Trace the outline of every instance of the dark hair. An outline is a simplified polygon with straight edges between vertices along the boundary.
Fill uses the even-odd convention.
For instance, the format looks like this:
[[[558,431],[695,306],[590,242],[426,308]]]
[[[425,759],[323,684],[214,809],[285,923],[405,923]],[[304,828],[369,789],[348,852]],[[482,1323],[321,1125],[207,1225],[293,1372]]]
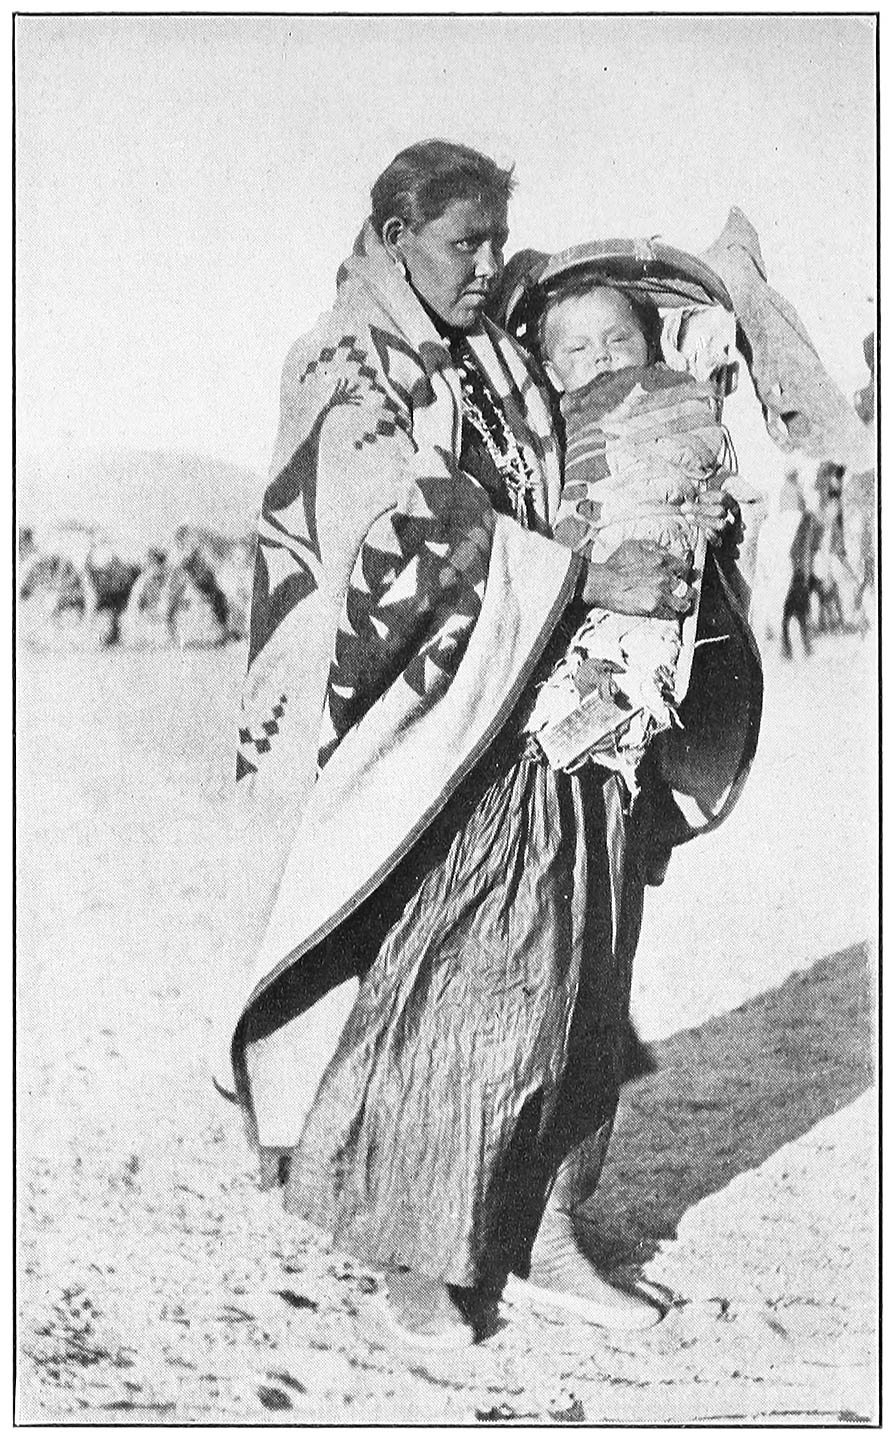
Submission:
[[[533,326],[536,351],[544,359],[544,333],[546,321],[551,311],[566,300],[581,298],[593,289],[604,288],[618,292],[627,302],[646,340],[648,353],[648,362],[652,364],[662,358],[661,349],[662,318],[655,302],[646,295],[618,285],[610,277],[587,273],[570,277],[563,284],[557,283],[553,288],[544,292],[536,305]]]
[[[440,140],[430,140],[413,145],[398,154],[374,183],[371,192],[371,222],[379,237],[387,220],[396,217],[414,231],[441,216],[454,201],[478,198],[494,207],[506,206],[514,187],[513,170],[502,170],[493,160],[465,146]]]

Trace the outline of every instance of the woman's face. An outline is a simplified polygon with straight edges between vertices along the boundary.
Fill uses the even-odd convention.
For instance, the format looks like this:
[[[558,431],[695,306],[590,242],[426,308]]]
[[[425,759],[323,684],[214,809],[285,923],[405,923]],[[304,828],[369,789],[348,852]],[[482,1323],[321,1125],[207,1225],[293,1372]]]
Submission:
[[[409,282],[434,313],[450,327],[465,331],[474,329],[503,268],[503,252],[508,233],[506,207],[492,207],[479,200],[453,201],[443,214],[414,232],[397,219],[384,226],[384,242],[391,254],[405,263]]]

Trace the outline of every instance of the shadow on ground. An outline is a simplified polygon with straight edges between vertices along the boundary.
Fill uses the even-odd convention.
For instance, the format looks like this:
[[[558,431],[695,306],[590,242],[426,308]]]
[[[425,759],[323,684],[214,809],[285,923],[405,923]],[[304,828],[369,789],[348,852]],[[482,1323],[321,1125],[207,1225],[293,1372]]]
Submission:
[[[656,1070],[624,1088],[614,1135],[596,1197],[586,1205],[583,1239],[593,1258],[604,1268],[646,1264],[663,1240],[675,1238],[680,1217],[696,1202],[726,1186],[737,1175],[760,1165],[782,1146],[802,1136],[819,1121],[855,1100],[873,1082],[872,971],[867,945],[861,943],[826,958],[732,1011],[650,1047]]]

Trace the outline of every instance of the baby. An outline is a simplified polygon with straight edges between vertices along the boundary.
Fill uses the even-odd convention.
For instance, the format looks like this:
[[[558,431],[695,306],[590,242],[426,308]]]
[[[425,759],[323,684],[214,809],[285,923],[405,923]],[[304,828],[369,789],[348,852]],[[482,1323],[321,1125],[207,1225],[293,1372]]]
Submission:
[[[661,320],[657,309],[651,302],[632,299],[618,290],[586,281],[567,286],[546,306],[539,322],[538,337],[549,378],[561,392],[575,392],[604,374],[631,367],[651,365],[659,356]]]
[[[695,504],[705,492],[717,489],[728,470],[732,450],[719,420],[720,402],[715,385],[705,378],[726,359],[733,317],[720,310],[710,326],[694,315],[676,315],[666,328],[654,303],[590,281],[569,283],[548,300],[539,321],[537,341],[548,377],[559,392],[566,433],[564,485],[553,536],[594,561],[605,561],[625,539],[634,539],[662,546],[700,571],[705,546]],[[596,608],[589,611],[564,657],[540,690],[527,727],[555,767],[568,768],[589,757],[621,772],[633,791],[637,765],[651,736],[672,723],[692,640],[688,629],[682,658],[682,622],[627,616]],[[685,356],[684,320],[695,337],[695,359]],[[661,345],[664,328],[670,332],[672,365],[663,361]]]

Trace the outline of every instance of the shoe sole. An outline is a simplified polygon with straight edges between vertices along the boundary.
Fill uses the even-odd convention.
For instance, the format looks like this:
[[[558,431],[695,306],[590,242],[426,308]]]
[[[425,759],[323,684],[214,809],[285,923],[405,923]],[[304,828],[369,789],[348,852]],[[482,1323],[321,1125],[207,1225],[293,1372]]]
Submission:
[[[649,1307],[652,1318],[642,1313],[639,1319],[611,1307],[599,1305],[580,1296],[541,1287],[516,1277],[511,1277],[504,1289],[504,1298],[509,1304],[531,1302],[572,1314],[590,1323],[605,1329],[631,1332],[651,1329],[663,1320],[666,1312],[654,1306]]]

